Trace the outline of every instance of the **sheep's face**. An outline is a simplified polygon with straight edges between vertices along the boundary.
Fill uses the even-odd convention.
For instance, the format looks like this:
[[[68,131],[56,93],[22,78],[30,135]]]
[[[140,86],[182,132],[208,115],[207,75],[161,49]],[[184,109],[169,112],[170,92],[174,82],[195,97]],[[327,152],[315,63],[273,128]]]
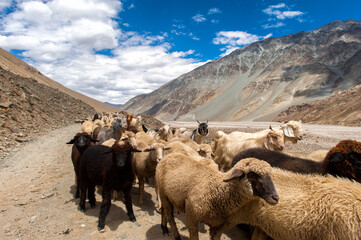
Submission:
[[[251,184],[253,192],[253,195],[263,198],[265,201],[271,205],[274,205],[278,203],[279,199],[279,197],[272,179],[270,175],[266,174],[260,175],[254,172],[251,171],[247,173],[247,178]]]
[[[157,143],[155,144],[151,144],[153,145],[149,148],[142,151],[145,152],[150,152],[150,157],[151,161],[158,163],[163,159],[164,155],[164,151],[170,149],[170,147],[166,147],[162,144]]]
[[[267,134],[267,138],[265,143],[265,147],[268,149],[272,150],[279,151],[283,150],[284,146],[284,138],[283,134],[280,133],[275,131],[271,131]]]
[[[286,140],[290,141],[293,143],[297,143],[298,140],[302,140],[303,138],[303,130],[301,126],[301,122],[295,121],[290,121],[286,123],[283,123],[281,127],[283,130]]]
[[[199,135],[206,136],[208,135],[208,124],[206,123],[199,123],[199,125],[197,131]]]
[[[97,140],[93,139],[89,134],[85,133],[79,133],[75,135],[73,139],[66,143],[69,144],[75,144],[75,145],[78,150],[83,152],[84,151],[93,143],[97,142]]]
[[[272,169],[270,165],[266,162],[255,158],[247,158],[241,160],[234,165],[234,167],[227,172],[226,177],[223,181],[226,182],[238,179],[242,179],[246,177],[252,188],[253,196],[257,196],[264,199],[268,204],[274,205],[278,203],[279,197],[276,188],[270,175]],[[243,183],[239,188],[244,189]]]

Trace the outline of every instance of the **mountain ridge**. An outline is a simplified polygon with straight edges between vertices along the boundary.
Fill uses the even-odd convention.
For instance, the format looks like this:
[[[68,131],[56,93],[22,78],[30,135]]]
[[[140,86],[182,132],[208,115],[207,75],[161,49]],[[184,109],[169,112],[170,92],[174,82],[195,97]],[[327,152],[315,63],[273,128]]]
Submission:
[[[164,120],[189,120],[202,119],[230,121],[240,121],[244,120],[261,121],[273,120],[279,113],[292,106],[315,100],[321,100],[333,95],[337,92],[349,89],[361,83],[360,73],[356,69],[360,68],[361,52],[361,23],[353,20],[346,21],[336,21],[312,31],[305,31],[277,38],[268,38],[238,49],[226,56],[208,63],[167,83],[151,93],[134,97],[123,106],[125,110],[137,113],[145,112]]]

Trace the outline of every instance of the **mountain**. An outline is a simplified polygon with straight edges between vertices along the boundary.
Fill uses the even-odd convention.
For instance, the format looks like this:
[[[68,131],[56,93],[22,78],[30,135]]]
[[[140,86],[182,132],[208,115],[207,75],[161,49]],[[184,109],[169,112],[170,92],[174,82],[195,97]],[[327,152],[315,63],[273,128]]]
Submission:
[[[122,104],[115,104],[108,102],[103,102],[105,103],[112,106],[118,108],[120,108],[124,105]],[[119,112],[119,109],[118,110]]]
[[[33,79],[37,81],[37,82],[58,90],[75,98],[81,100],[86,103],[93,107],[97,112],[112,112],[119,111],[119,109],[115,107],[86,96],[82,94],[67,88],[53,80],[45,76],[36,69],[26,63],[15,56],[4,50],[0,47],[0,67],[4,70],[8,71],[16,75],[29,79]]]
[[[292,106],[312,101],[325,99],[340,91],[347,90],[361,83],[361,29],[361,22],[349,20],[347,21],[335,21],[313,31],[302,32],[277,38],[270,38],[259,41],[239,49],[224,57],[206,64],[167,83],[151,93],[137,96],[128,101],[123,107],[124,110],[136,113],[146,113],[164,120],[203,120],[238,121],[242,120],[263,121],[273,120],[281,112]]]
[[[302,120],[304,122],[318,124],[347,125],[345,126],[361,126],[361,85],[359,85],[345,91],[340,91],[336,94],[332,96],[322,100],[313,101],[293,106],[282,112],[273,120],[275,121],[284,121],[290,119]]]

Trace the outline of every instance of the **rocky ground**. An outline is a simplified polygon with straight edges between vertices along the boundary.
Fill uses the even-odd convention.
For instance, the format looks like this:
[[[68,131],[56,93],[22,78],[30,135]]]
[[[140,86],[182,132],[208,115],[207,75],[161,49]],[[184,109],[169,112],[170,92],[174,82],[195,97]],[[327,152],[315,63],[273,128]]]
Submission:
[[[107,217],[106,222],[105,233],[98,233],[97,224],[101,196],[97,193],[97,207],[93,209],[88,209],[84,214],[77,209],[79,199],[73,199],[74,189],[74,172],[70,158],[71,146],[66,144],[80,129],[80,124],[72,124],[72,125],[40,134],[18,147],[16,152],[12,151],[4,158],[0,160],[0,239],[147,239],[151,240],[166,239],[173,239],[172,236],[163,237],[160,225],[160,216],[155,210],[155,195],[153,185],[146,185],[145,204],[141,208],[138,204],[138,186],[134,185],[133,194],[134,211],[138,222],[129,222],[124,205],[121,200],[113,202],[110,212]],[[305,131],[305,138],[297,144],[286,145],[286,149],[302,152],[319,149],[328,149],[336,144],[339,140],[352,138],[361,141],[361,128],[351,127],[312,125],[304,125]],[[214,136],[215,131],[220,129],[226,132],[235,130],[254,131],[267,127],[270,123],[210,123],[210,133],[208,141]],[[245,233],[235,228],[222,235],[222,239],[251,239]],[[187,239],[188,232],[184,224],[184,214],[176,214],[177,224],[183,239]],[[200,225],[200,239],[208,239],[208,227]],[[178,123],[182,126],[192,128],[195,123]],[[170,124],[176,127],[176,122]]]
[[[18,76],[5,70],[0,67],[0,159],[6,157],[12,152],[16,152],[23,142],[29,141],[35,136],[40,133],[53,130],[74,123],[74,121],[83,119],[89,116],[95,112],[94,108],[83,102],[59,91],[59,90],[40,84],[35,80]]]

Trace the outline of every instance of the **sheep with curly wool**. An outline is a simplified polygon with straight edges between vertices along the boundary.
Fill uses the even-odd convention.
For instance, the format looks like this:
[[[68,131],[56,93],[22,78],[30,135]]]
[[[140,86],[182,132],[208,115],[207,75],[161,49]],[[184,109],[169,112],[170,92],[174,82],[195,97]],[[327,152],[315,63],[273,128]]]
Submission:
[[[169,222],[175,239],[181,239],[174,220],[173,208],[186,212],[186,225],[189,231],[190,239],[198,239],[198,223],[206,223],[210,228],[210,235],[211,239],[220,239],[222,233],[237,224],[237,222],[230,221],[229,217],[240,207],[247,202],[260,201],[264,201],[258,199],[263,198],[269,204],[277,204],[278,200],[278,195],[270,175],[271,168],[268,163],[255,159],[249,159],[248,161],[242,162],[226,173],[221,172],[207,164],[196,160],[191,157],[179,153],[175,153],[166,156],[157,166],[156,171],[156,178],[160,198],[162,202],[161,211],[162,220],[161,225],[164,234],[168,234],[167,222]]]
[[[256,227],[253,239],[266,239],[267,235],[276,240],[281,239],[295,239],[300,240],[319,239],[348,240],[352,239],[357,240],[361,235],[361,185],[353,181],[347,179],[335,177],[331,175],[323,176],[316,174],[301,174],[288,171],[277,168],[272,168],[271,175],[280,197],[278,204],[272,207],[259,200],[247,202],[234,212],[230,219],[239,223],[251,224]],[[247,158],[234,163],[234,168],[238,164],[249,159]]]

